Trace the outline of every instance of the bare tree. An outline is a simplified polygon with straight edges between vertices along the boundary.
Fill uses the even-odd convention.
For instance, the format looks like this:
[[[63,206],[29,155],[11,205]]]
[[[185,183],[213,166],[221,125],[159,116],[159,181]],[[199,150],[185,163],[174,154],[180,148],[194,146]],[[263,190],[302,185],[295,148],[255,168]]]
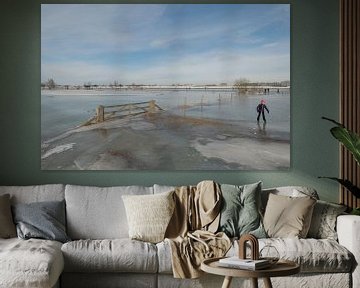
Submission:
[[[51,78],[49,79],[48,79],[46,83],[45,83],[48,88],[49,89],[53,89],[57,86],[56,85],[55,81]]]
[[[89,82],[85,82],[83,85],[83,86],[86,90],[90,90],[92,86],[92,84],[89,80]]]
[[[234,86],[240,93],[243,92],[247,92],[250,82],[248,79],[244,78],[240,78],[237,80],[235,80]]]

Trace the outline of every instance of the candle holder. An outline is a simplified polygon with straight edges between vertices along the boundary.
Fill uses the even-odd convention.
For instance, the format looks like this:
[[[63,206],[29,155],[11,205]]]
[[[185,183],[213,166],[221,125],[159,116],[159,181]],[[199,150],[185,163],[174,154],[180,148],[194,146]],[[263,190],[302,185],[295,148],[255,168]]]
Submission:
[[[258,260],[259,258],[259,245],[258,240],[254,235],[250,234],[246,234],[242,236],[241,236],[238,242],[239,246],[239,248],[238,255],[240,259],[247,259],[246,252],[246,243],[249,242],[251,251],[251,259],[254,260]]]

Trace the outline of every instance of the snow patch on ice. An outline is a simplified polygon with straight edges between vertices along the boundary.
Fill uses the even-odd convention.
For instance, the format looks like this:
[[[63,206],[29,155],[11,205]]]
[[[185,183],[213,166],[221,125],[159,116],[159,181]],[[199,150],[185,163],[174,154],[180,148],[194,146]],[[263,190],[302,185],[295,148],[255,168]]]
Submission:
[[[44,159],[54,154],[62,153],[63,152],[72,149],[74,147],[75,143],[68,143],[70,144],[65,144],[57,146],[49,150],[45,153],[42,155],[41,159]]]

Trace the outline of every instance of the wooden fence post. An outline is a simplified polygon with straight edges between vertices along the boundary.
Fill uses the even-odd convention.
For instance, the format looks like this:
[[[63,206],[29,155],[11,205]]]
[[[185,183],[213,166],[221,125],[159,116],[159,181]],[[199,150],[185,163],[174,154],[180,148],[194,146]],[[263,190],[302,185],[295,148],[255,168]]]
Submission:
[[[97,114],[96,120],[99,124],[99,122],[104,122],[104,106],[100,105],[99,105],[96,110],[96,114]]]
[[[156,111],[156,107],[155,100],[151,100],[150,102],[149,100],[149,108],[148,112],[150,113],[154,113]]]

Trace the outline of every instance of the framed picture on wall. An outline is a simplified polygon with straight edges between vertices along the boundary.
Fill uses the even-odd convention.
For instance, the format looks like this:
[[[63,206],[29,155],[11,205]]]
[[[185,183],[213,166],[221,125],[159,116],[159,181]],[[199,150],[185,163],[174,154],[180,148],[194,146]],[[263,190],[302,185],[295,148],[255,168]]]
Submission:
[[[49,170],[281,170],[290,168],[290,4],[41,4],[41,169]]]

